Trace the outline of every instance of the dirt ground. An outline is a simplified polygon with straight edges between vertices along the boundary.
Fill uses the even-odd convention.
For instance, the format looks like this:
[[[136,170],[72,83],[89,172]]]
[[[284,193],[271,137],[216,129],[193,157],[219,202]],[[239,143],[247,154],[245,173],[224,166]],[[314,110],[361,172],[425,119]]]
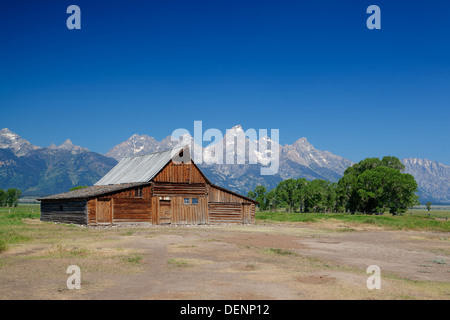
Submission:
[[[389,231],[374,227],[362,227],[328,220],[320,223],[312,223],[203,226],[132,226],[112,228],[98,228],[66,227],[34,221],[26,222],[46,230],[35,241],[14,245],[0,256],[0,299],[184,299],[202,300],[217,299],[227,300],[232,299],[294,300],[301,299],[450,299],[450,238],[448,233],[412,231]],[[78,265],[81,272],[81,289],[68,290],[66,281],[69,276],[66,272],[69,265]],[[370,265],[378,265],[381,273],[381,289],[368,290],[366,280],[373,274],[365,272]]]

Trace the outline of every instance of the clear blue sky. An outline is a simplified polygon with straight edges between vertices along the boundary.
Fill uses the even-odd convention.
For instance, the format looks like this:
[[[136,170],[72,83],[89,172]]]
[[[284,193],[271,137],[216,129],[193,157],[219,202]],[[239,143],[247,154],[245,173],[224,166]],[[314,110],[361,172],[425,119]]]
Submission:
[[[0,128],[6,127],[37,145],[61,144],[66,138],[95,152],[104,153],[133,134],[147,134],[161,140],[177,128],[186,128],[192,132],[194,120],[202,120],[204,129],[217,128],[224,131],[239,123],[246,129],[280,129],[280,144],[289,144],[304,136],[318,149],[327,150],[356,162],[366,157],[381,157],[385,155],[426,158],[450,165],[450,1],[395,1],[391,0],[309,1],[184,0],[88,1],[81,0],[25,1],[0,1]],[[70,30],[66,28],[67,6],[75,4],[81,8],[81,30]],[[366,28],[367,6],[375,4],[381,8],[381,30],[370,30]]]

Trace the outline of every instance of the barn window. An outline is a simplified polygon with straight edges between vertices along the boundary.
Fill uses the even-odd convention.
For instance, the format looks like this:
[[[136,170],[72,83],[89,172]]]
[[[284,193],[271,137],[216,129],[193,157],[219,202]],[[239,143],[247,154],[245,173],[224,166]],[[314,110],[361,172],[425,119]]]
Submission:
[[[198,198],[192,198],[192,204],[198,204]]]
[[[189,204],[190,203],[189,198],[184,198],[184,204]]]
[[[138,188],[136,189],[135,190],[135,197],[138,198],[142,198],[143,196],[143,188]]]

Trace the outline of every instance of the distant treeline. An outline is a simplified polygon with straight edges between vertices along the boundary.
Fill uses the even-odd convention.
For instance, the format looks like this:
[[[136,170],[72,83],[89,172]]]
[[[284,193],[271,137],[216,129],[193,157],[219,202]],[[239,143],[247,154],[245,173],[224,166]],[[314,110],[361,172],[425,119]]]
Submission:
[[[22,193],[19,189],[11,188],[6,191],[0,189],[0,207],[6,207],[4,206],[13,207],[17,207],[18,203],[18,200]]]
[[[277,187],[269,191],[263,186],[258,186],[247,195],[258,202],[261,210],[275,210],[279,208],[287,208],[289,212],[342,212],[381,213],[388,212],[395,214],[406,212],[407,209],[419,204],[417,193],[418,186],[413,176],[402,172],[406,168],[397,157],[386,156],[381,159],[377,158],[367,158],[352,166],[347,168],[342,178],[337,183],[319,179],[309,181],[303,178],[285,180],[280,182]]]

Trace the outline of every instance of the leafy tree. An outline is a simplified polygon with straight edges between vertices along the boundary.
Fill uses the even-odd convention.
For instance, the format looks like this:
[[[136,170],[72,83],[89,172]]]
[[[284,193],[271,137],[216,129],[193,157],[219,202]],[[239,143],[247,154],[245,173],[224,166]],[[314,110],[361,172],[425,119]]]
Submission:
[[[19,189],[17,189],[11,188],[6,191],[6,202],[9,207],[17,207],[18,203],[18,200],[22,193]]]
[[[267,194],[267,189],[263,186],[261,185],[257,185],[253,191],[249,191],[247,195],[248,197],[257,201],[258,205],[261,210],[267,210],[268,206],[268,202],[266,198],[268,193]]]
[[[383,166],[399,170],[401,172],[403,172],[405,168],[405,166],[397,157],[389,156],[384,156],[381,161],[381,166]]]
[[[268,210],[276,210],[279,205],[279,200],[277,197],[276,191],[274,188],[267,193],[265,198],[266,208]]]
[[[432,203],[429,201],[426,203],[426,207],[429,212],[430,212]]]
[[[6,206],[6,192],[4,190],[0,189],[0,207]]]
[[[89,186],[76,186],[72,188],[68,191],[73,191],[86,188]]]
[[[288,179],[280,182],[276,188],[276,195],[280,202],[284,203],[288,208],[288,212],[292,212],[298,202],[298,192],[296,192],[297,181],[294,179]]]
[[[307,180],[304,178],[300,178],[296,180],[296,188],[295,192],[296,194],[295,196],[297,200],[297,203],[299,207],[299,211],[302,212],[303,212],[305,204],[306,192],[308,184],[308,180]]]
[[[354,165],[346,170],[343,177],[338,181],[338,205],[344,205],[346,210],[364,212],[377,212],[382,213],[388,210],[394,214],[407,211],[407,208],[417,203],[418,196],[415,194],[417,190],[417,184],[412,175],[403,173],[404,166],[398,158],[387,156],[381,159],[375,158],[367,158]]]
[[[306,190],[305,205],[305,212],[320,212],[331,211],[329,207],[334,207],[334,202],[335,196],[330,194],[331,189],[331,183],[328,181],[320,179],[316,179],[308,183]]]
[[[250,190],[247,194],[247,198],[248,197],[252,199],[256,199],[256,195],[254,191]]]
[[[260,209],[262,210],[266,210],[267,209],[266,198],[267,189],[263,186],[261,185],[256,186],[256,187],[254,191],[256,197],[255,198],[256,201],[258,201]]]

